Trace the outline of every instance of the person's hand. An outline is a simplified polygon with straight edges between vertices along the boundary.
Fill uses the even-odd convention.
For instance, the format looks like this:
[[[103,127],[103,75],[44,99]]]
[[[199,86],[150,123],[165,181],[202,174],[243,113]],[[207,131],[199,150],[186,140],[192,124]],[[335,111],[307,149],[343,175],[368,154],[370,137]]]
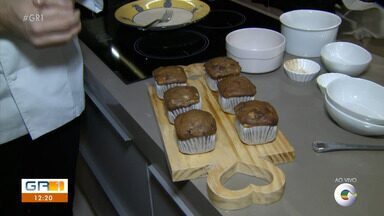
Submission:
[[[74,9],[74,4],[72,0],[0,0],[0,23],[6,31],[13,33],[27,40],[37,47],[44,47],[58,45],[65,43],[73,38],[81,30],[80,15],[79,11]]]

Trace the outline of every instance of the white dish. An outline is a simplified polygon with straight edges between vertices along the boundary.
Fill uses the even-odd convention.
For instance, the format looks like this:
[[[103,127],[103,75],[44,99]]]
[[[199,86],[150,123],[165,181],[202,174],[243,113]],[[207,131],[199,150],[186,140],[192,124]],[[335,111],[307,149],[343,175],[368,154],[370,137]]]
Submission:
[[[229,33],[226,37],[226,44],[227,56],[239,62],[243,72],[250,73],[263,73],[272,71],[279,67],[282,64],[285,47],[285,37],[278,32],[269,29],[257,28],[244,28]]]
[[[337,34],[339,25],[341,24],[341,18],[332,13],[318,10],[294,10],[285,13],[280,16],[281,28],[281,32],[286,38],[286,52],[296,56],[307,57],[319,57],[321,48],[328,43],[335,41]]]
[[[197,22],[209,14],[210,10],[209,5],[202,1],[196,0],[171,0],[173,1],[165,0],[139,0],[135,1],[132,1],[122,6],[116,10],[115,14],[115,18],[120,22],[133,27],[141,28],[145,26],[154,20],[162,17],[166,10],[172,10],[173,14],[171,18],[168,22],[159,23],[152,26],[147,30],[166,30],[171,29],[180,28],[193,23]]]
[[[326,95],[325,98],[325,104],[327,111],[334,121],[339,125],[345,129],[349,131],[360,135],[369,136],[380,136],[384,135],[384,126],[380,125],[372,124],[368,122],[362,121],[347,114],[343,112],[336,108],[333,104],[329,102],[329,101]]]
[[[331,103],[337,108],[341,111],[349,115],[362,121],[368,122],[374,124],[384,125],[384,87],[370,81],[358,78],[352,78],[346,79],[342,78],[334,81],[329,84],[326,89],[326,95],[330,103]]]
[[[307,82],[311,80],[319,73],[320,69],[321,69],[319,64],[314,61],[307,59],[292,59],[284,62],[284,68],[289,78],[295,81],[300,82]]]
[[[327,69],[334,72],[346,74],[352,76],[359,76],[362,72],[366,70],[372,60],[371,54],[365,49],[355,44],[347,42],[333,42],[335,43],[330,43],[324,46],[321,50],[321,59]]]
[[[323,94],[327,93],[325,92],[327,87],[331,82],[341,78],[348,78],[349,76],[345,74],[337,73],[325,73],[319,76],[318,76],[316,80],[319,88],[322,93]]]

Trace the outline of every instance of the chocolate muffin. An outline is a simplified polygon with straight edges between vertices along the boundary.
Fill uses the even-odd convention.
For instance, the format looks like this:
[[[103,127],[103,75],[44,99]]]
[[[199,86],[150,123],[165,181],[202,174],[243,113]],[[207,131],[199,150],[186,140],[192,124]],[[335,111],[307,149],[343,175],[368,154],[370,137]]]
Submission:
[[[176,117],[175,122],[176,136],[177,134],[179,151],[186,154],[195,154],[207,152],[212,151],[215,147],[215,136],[217,128],[216,127],[216,122],[212,115],[208,112],[200,110],[192,110],[181,114]]]
[[[174,119],[180,114],[188,111],[194,109],[201,109],[201,103],[199,93],[197,89],[195,87],[191,86],[178,86],[168,89],[164,94],[164,99],[165,105],[168,111],[168,117],[169,121],[173,124],[174,123]]]
[[[183,68],[179,66],[161,66],[163,67],[156,68],[153,72],[152,74],[155,80],[156,89],[157,95],[160,99],[163,99],[164,92],[169,89],[176,86],[186,86],[187,84],[187,77],[185,73]]]
[[[276,111],[272,105],[267,102],[255,100],[249,101],[240,103],[235,107],[236,121],[236,127],[240,138],[244,143],[249,144],[260,144],[267,143],[272,141],[276,138],[277,132],[278,116]]]
[[[234,107],[240,103],[247,101],[254,100],[256,93],[256,88],[250,80],[245,77],[239,76],[233,76],[224,78],[218,82],[219,98],[219,103],[223,111],[229,113],[234,114]]]
[[[231,58],[227,57],[217,57],[211,59],[204,64],[204,65],[206,72],[206,79],[208,87],[213,91],[217,91],[217,82],[221,79],[225,77],[232,76],[236,76],[240,75],[241,68],[238,62],[237,62]]]

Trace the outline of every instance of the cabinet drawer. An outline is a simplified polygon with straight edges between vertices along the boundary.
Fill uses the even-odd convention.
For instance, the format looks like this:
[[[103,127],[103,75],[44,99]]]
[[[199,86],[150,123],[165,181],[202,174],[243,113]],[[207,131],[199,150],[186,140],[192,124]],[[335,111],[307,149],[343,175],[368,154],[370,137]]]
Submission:
[[[86,142],[81,147],[81,152],[86,161],[103,188],[105,192],[120,215],[150,215],[151,211],[148,185],[147,162],[130,140],[128,135],[124,134],[124,128],[116,129],[111,120],[106,117],[95,104],[92,100],[87,99],[87,103],[85,115],[86,121],[85,133]]]

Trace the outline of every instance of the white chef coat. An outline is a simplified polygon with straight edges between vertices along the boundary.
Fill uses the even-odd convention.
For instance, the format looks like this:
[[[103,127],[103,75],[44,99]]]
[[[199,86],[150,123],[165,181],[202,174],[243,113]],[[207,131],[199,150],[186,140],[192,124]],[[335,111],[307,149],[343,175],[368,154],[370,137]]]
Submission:
[[[83,69],[83,62],[77,38],[61,46],[39,49],[35,48],[27,42],[15,38],[6,33],[0,34],[0,144],[7,142],[26,134],[29,133],[33,140],[67,123],[81,114],[84,108]]]

